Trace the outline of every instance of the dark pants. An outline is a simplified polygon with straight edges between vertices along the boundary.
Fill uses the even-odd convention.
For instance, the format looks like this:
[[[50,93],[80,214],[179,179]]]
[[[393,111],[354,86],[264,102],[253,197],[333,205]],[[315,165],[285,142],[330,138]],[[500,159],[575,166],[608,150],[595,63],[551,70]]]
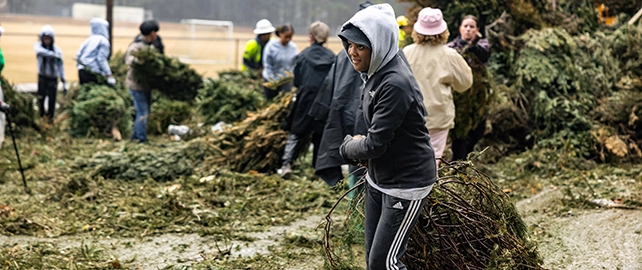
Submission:
[[[292,164],[293,161],[296,160],[301,153],[304,149],[303,148],[309,141],[310,132],[312,134],[313,153],[313,157],[312,166],[315,167],[319,148],[323,132],[324,124],[321,122],[315,121],[312,125],[312,129],[309,133],[299,134],[290,134],[287,139],[283,157],[282,156],[283,165],[288,164]]]
[[[291,92],[293,85],[293,83],[288,83],[278,87],[277,89],[273,90],[266,87],[263,87],[264,95],[267,100],[270,100],[277,96],[280,92]],[[268,81],[264,79],[264,83]]]
[[[470,130],[466,138],[454,139],[451,147],[453,154],[452,160],[466,160],[469,153],[473,151],[476,144],[483,136],[485,132],[486,125],[485,124],[485,120],[482,120],[475,129]]]
[[[53,122],[54,118],[54,114],[56,102],[57,87],[58,83],[58,78],[52,78],[43,76],[39,76],[38,81],[38,104],[40,113],[40,117],[47,116],[50,122]],[[45,112],[45,99],[48,98],[47,110]]]
[[[129,89],[132,96],[136,113],[136,116],[134,121],[133,130],[131,137],[132,140],[137,140],[140,142],[146,142],[147,140],[146,134],[147,124],[148,117],[150,112],[150,108],[151,92],[147,91],[138,91]]]
[[[421,210],[426,199],[415,200],[411,201],[393,197],[381,192],[370,185],[366,183],[365,212],[364,228],[365,234],[365,243],[367,270],[407,269],[400,259],[404,254],[409,236],[419,216]]]
[[[98,76],[95,74],[91,72],[89,72],[84,69],[81,69],[77,72],[79,72],[79,82],[82,86],[82,84],[90,83],[94,83],[98,84]]]

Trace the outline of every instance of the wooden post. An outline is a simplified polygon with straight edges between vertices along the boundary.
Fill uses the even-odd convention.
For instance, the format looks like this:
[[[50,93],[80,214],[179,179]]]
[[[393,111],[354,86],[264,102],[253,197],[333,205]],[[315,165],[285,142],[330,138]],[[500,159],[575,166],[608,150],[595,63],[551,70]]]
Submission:
[[[110,52],[109,56],[111,56],[113,49],[113,10],[114,0],[106,0],[106,20],[108,21],[109,25],[108,30],[109,34]]]
[[[642,17],[642,8],[629,20],[628,25],[631,25],[635,23],[640,17],[641,15]]]

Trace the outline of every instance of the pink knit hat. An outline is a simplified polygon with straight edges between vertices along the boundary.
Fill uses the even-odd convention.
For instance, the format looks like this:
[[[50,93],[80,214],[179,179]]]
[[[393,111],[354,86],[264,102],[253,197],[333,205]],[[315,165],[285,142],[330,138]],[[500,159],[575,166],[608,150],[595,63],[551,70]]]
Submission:
[[[440,9],[424,8],[419,13],[417,21],[414,25],[414,30],[419,34],[428,36],[437,35],[443,33],[447,28],[447,23],[443,19],[442,13]]]

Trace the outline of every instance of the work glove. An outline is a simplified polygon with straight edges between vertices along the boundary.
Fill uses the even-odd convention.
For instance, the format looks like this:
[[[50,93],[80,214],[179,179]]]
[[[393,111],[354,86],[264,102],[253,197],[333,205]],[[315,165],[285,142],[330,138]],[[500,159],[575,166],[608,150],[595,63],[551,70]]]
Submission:
[[[355,136],[358,138],[354,138],[354,137],[350,135],[346,135],[339,149],[340,154],[346,163],[354,166],[358,166],[360,163],[364,163],[362,161],[355,159],[348,158],[345,150],[347,143],[351,141],[356,139],[357,140],[361,139],[360,135]]]
[[[1,101],[0,102],[0,112],[9,113],[10,111],[10,105]]]
[[[113,85],[114,87],[116,83],[116,79],[112,76],[113,77],[108,77],[107,79],[107,83],[108,85],[113,87]]]
[[[64,83],[63,81],[63,96],[67,96],[66,95],[68,92],[68,86],[65,81]]]

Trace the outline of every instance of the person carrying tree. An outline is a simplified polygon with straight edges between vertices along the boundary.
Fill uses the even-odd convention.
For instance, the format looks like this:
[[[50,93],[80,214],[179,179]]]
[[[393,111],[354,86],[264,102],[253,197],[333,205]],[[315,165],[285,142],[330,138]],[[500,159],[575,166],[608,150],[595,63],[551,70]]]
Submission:
[[[154,20],[147,20],[140,25],[139,29],[144,38],[143,40],[132,42],[127,49],[125,56],[125,61],[128,66],[127,78],[126,83],[131,93],[136,113],[131,140],[140,143],[146,143],[147,141],[146,131],[147,127],[147,122],[150,111],[151,97],[151,90],[134,74],[132,64],[137,61],[132,53],[145,48],[153,47],[153,43],[156,39],[159,28],[158,22]]]
[[[277,28],[275,32],[278,39],[271,40],[267,43],[262,60],[263,65],[262,76],[265,82],[276,81],[288,76],[287,73],[292,73],[294,68],[294,60],[298,52],[298,47],[292,40],[294,33],[294,28],[288,23]],[[264,85],[263,89],[266,100],[270,100],[275,97],[281,92],[290,92],[292,88],[292,81],[278,86],[274,90]]]
[[[243,60],[242,71],[252,70],[258,73],[256,74],[261,74],[263,68],[263,64],[262,60],[265,46],[270,39],[272,34],[276,30],[270,21],[266,19],[260,19],[256,24],[255,28],[253,32],[257,35],[254,39],[247,41],[244,52],[243,56]]]
[[[347,134],[339,150],[341,156],[353,164],[359,163],[366,164],[367,170],[365,192],[365,217],[364,221],[366,264],[366,269],[407,269],[400,259],[404,254],[409,236],[427,197],[436,181],[436,162],[425,121],[426,111],[423,104],[423,98],[418,85],[405,59],[398,52],[398,30],[393,8],[388,3],[371,6],[357,13],[344,24],[339,35],[355,69],[360,72],[360,76],[363,81],[362,96],[363,117],[368,128],[367,134],[351,136]]]
[[[162,41],[162,39],[160,35],[157,35],[156,39],[152,42],[153,47],[161,54],[164,54],[164,49],[165,47]],[[144,40],[145,39],[143,35],[142,34],[138,34],[134,39],[134,42],[140,42]],[[157,24],[159,23],[157,22],[156,22]]]
[[[40,117],[46,116],[49,123],[53,123],[59,77],[63,85],[63,93],[66,94],[67,90],[63,61],[63,56],[61,48],[54,44],[54,28],[50,25],[46,25],[41,28],[39,38],[40,40],[34,44],[34,51],[36,52],[38,75],[38,101]],[[48,99],[47,109],[45,112],[45,99]]]

